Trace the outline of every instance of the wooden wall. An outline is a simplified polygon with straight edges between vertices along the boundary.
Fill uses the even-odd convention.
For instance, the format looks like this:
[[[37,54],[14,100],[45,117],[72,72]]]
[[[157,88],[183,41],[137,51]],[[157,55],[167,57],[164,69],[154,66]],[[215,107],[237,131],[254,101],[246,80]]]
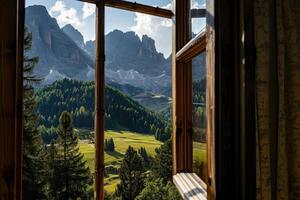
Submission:
[[[253,12],[250,0],[236,0],[230,1],[214,0],[214,10],[208,10],[209,24],[213,30],[214,34],[214,57],[215,67],[214,71],[215,103],[215,114],[214,119],[215,139],[214,137],[215,153],[214,157],[215,163],[215,189],[216,199],[255,199],[255,117],[255,109],[254,105],[255,99],[254,71],[255,65],[255,55],[253,39],[253,29],[252,18]],[[207,0],[207,5],[211,4],[213,1]],[[213,9],[210,5],[207,9]]]
[[[24,8],[23,2],[15,0],[1,0],[0,5],[0,199],[20,199],[21,189],[21,156],[22,126],[21,122],[22,116],[22,105],[21,98],[22,85],[21,81],[22,69],[22,59],[23,24],[24,24],[22,20],[18,20],[17,16],[22,16],[24,9],[18,9],[18,7]],[[20,35],[21,37],[21,42],[17,42]]]

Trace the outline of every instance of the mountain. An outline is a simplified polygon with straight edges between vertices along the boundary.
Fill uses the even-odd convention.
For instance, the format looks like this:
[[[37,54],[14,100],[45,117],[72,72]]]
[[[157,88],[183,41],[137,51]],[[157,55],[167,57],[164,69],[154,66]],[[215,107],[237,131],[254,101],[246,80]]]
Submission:
[[[82,34],[71,25],[67,25],[62,28],[58,26],[56,19],[51,17],[44,6],[30,6],[26,8],[26,25],[33,36],[32,49],[29,54],[32,56],[39,56],[39,62],[36,68],[36,74],[41,77],[44,77],[43,85],[47,85],[53,82],[64,78],[84,80],[93,80],[95,76],[94,64],[95,50],[95,41],[87,41],[85,44]],[[105,35],[105,48],[106,60],[105,65],[106,69],[106,80],[108,84],[113,83],[117,83],[123,85],[130,85],[148,92],[159,93],[170,96],[171,86],[171,58],[164,58],[163,54],[157,51],[155,45],[155,41],[146,35],[140,39],[137,34],[131,31],[127,32],[123,32],[119,30],[115,30]],[[197,79],[202,79],[205,75],[204,60],[205,57],[202,53],[198,58],[194,59],[193,77]]]
[[[109,82],[108,85],[119,90],[124,93],[128,95],[129,96],[133,97],[144,92],[145,91],[141,88],[132,86],[133,85],[125,84],[121,84],[114,82]]]
[[[57,23],[56,19],[51,17],[44,6],[28,6],[26,9],[25,25],[32,34],[32,48],[28,55],[33,56],[39,56],[39,62],[35,69],[36,74],[41,77],[45,77],[46,82],[43,84],[48,84],[60,78],[73,78],[81,80],[90,80],[94,77],[89,76],[94,65],[92,59],[81,49],[77,45],[72,39],[61,30]]]
[[[94,97],[95,95],[94,82],[90,81],[83,81],[63,79],[55,82],[48,86],[37,91],[38,111],[41,116],[39,122],[47,127],[58,125],[58,119],[61,113],[65,110],[71,113],[74,125],[77,128],[87,128],[92,129],[94,126]],[[123,94],[118,90],[109,86],[105,86],[105,112],[106,110],[105,119],[105,129],[122,129],[144,133],[154,134],[157,128],[163,129],[166,125],[166,120],[160,115],[145,108],[128,96]]]
[[[72,25],[68,24],[64,26],[61,30],[73,40],[77,45],[79,47],[83,49],[85,48],[85,45],[83,35],[76,29],[72,26]]]

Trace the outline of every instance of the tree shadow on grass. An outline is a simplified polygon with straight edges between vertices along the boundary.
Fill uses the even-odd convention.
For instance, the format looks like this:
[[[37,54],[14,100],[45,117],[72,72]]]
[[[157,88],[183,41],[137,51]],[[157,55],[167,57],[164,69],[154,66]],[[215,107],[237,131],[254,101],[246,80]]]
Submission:
[[[111,151],[105,151],[107,154],[117,159],[123,158],[124,156],[125,155],[117,151],[109,152]]]

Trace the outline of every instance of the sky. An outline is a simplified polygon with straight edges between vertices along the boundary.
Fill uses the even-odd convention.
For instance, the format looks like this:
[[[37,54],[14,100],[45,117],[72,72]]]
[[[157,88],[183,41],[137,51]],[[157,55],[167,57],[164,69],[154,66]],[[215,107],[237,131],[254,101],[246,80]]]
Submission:
[[[124,32],[133,31],[141,38],[146,34],[155,40],[155,45],[158,51],[164,54],[167,58],[171,53],[172,24],[171,20],[133,12],[123,11],[123,10],[106,7],[105,10],[105,32],[106,34],[116,29],[118,29]],[[82,2],[74,0],[26,0],[26,7],[32,5],[44,5],[52,17],[55,17],[60,27],[62,27],[67,24],[71,24],[82,33],[85,41],[91,40],[95,40],[95,6],[92,4]],[[171,9],[171,0],[134,0],[139,3]],[[205,26],[205,19],[194,19],[192,22],[192,32],[197,33]],[[204,0],[192,0],[192,7],[199,8],[205,7]]]

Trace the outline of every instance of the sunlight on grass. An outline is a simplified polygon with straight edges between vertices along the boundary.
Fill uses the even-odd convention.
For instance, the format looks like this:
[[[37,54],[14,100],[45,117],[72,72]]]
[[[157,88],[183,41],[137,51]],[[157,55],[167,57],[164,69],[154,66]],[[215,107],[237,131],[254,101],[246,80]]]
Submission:
[[[193,143],[193,159],[194,163],[195,161],[207,163],[207,148],[206,150],[207,146],[206,143],[194,142]]]
[[[155,154],[155,149],[159,147],[163,143],[156,140],[153,135],[149,135],[137,133],[127,131],[123,131],[119,132],[110,130],[105,132],[105,138],[113,138],[115,145],[115,152],[105,152],[104,163],[105,161],[105,166],[111,165],[117,168],[120,167],[123,158],[128,146],[132,146],[133,148],[138,149],[141,147],[145,147],[149,155],[154,156]],[[90,144],[87,140],[80,140],[79,143],[80,150],[84,155],[85,160],[86,160],[89,167],[92,172],[94,171],[95,151],[94,144]],[[118,174],[108,174],[104,181],[105,183],[105,190],[110,193],[114,192],[116,185],[120,182]]]

